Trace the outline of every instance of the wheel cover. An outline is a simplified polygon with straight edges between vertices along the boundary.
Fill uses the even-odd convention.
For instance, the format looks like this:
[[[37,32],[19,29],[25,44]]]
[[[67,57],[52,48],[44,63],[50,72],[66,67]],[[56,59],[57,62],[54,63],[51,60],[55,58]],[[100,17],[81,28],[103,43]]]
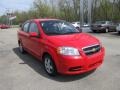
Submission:
[[[45,58],[45,67],[46,71],[50,74],[53,73],[53,69],[54,71],[51,60],[49,59],[51,58]]]
[[[110,30],[106,29],[106,33],[107,32]]]

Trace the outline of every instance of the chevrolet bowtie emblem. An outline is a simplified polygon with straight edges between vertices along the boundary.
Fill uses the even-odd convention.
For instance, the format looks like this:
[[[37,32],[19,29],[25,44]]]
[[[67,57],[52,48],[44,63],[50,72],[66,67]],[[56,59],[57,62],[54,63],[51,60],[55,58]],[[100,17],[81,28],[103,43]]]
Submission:
[[[92,51],[95,52],[96,50],[96,48],[93,48]]]

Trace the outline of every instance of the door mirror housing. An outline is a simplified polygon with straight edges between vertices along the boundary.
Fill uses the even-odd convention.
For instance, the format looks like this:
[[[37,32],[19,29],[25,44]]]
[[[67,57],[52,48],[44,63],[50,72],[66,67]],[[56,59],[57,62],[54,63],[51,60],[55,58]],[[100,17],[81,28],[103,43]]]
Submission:
[[[39,37],[39,35],[35,32],[31,32],[29,33],[30,37]]]

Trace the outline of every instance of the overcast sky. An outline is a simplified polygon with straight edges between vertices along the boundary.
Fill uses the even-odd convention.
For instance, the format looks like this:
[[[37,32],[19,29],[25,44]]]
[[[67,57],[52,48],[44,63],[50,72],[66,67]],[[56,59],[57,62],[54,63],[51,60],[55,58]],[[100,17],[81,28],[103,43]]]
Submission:
[[[34,0],[0,0],[0,15],[3,15],[8,8],[10,11],[14,11],[17,10],[24,11],[22,10],[26,11],[31,7]]]

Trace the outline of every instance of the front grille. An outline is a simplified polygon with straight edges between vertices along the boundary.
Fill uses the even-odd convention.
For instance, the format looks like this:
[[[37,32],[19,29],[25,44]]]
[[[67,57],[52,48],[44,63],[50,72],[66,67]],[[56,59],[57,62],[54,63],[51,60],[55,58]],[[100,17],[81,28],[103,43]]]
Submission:
[[[83,48],[84,53],[87,55],[92,55],[100,51],[101,48],[100,45],[93,45],[91,46],[90,46]]]

